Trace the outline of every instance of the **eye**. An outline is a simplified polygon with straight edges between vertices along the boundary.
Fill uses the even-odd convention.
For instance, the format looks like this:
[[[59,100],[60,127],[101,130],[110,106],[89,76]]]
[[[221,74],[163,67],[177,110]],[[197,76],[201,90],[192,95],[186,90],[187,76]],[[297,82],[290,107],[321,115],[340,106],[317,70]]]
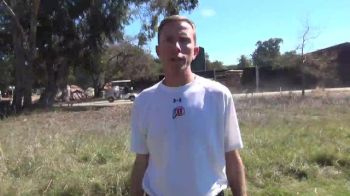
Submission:
[[[164,40],[168,43],[170,43],[174,42],[174,41],[173,37],[168,37]]]
[[[191,41],[192,40],[188,37],[180,37],[179,40],[179,42],[184,43],[190,43]]]

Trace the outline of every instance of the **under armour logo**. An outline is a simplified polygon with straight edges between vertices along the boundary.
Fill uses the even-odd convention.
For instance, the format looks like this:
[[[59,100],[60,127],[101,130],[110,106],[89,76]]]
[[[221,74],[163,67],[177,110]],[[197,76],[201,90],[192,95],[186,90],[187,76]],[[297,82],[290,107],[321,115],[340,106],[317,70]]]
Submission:
[[[181,102],[181,97],[177,99],[175,98],[173,98],[173,103],[180,102]]]
[[[176,117],[185,115],[185,111],[184,107],[180,106],[179,106],[173,109],[173,111],[172,118],[175,119]]]

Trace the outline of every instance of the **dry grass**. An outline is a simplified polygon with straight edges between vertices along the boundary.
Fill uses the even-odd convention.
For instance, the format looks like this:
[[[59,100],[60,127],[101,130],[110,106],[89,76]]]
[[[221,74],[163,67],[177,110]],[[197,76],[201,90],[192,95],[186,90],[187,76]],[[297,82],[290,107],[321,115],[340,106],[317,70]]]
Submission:
[[[0,145],[1,149],[0,170],[0,195],[77,195],[94,195],[98,194],[125,195],[128,187],[128,178],[132,157],[128,149],[128,141],[130,106],[124,106],[116,108],[103,108],[99,110],[93,110],[75,107],[75,111],[56,110],[52,111],[38,111],[31,114],[12,117],[0,123]]]
[[[133,155],[129,151],[129,134],[130,106],[119,106],[115,107],[97,109],[91,108],[70,108],[70,110],[57,109],[50,111],[36,111],[32,113],[9,118],[0,122],[0,195],[129,195],[129,178]],[[332,96],[328,94],[316,93],[310,97],[302,98],[293,96],[285,97],[253,98],[235,100],[245,147],[241,152],[247,171],[250,195],[347,195],[350,191],[350,113],[349,109],[350,97],[344,96]]]
[[[236,103],[245,145],[242,155],[247,169],[250,191],[251,195],[346,195],[350,193],[350,113],[349,109],[350,97],[340,96],[335,96],[328,94],[318,94],[304,98],[292,96],[288,97],[277,97],[237,100]]]

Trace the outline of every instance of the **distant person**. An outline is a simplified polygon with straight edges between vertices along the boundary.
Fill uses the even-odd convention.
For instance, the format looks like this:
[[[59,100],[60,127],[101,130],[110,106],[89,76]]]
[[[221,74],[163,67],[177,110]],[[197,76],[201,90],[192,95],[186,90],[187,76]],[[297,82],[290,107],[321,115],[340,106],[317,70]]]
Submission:
[[[132,131],[131,136],[131,150],[137,154],[132,171],[131,184],[131,195],[137,196],[145,194],[152,196],[208,196],[223,195],[228,184],[234,195],[246,195],[246,186],[244,168],[238,150],[243,147],[242,141],[233,100],[230,91],[224,86],[214,81],[206,79],[194,74],[191,70],[190,64],[200,50],[196,44],[195,26],[190,20],[181,16],[175,15],[164,19],[158,29],[158,44],[156,50],[163,68],[165,76],[163,80],[140,93],[134,103],[131,124]]]

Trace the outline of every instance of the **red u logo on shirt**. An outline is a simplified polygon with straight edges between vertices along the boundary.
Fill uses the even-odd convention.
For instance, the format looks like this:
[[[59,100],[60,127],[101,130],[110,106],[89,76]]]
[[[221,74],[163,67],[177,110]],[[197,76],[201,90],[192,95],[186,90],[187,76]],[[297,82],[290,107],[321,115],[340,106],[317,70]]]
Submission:
[[[185,115],[185,111],[184,107],[180,106],[177,106],[177,107],[173,109],[172,119],[173,118],[174,119],[178,117],[178,116],[182,116]]]

